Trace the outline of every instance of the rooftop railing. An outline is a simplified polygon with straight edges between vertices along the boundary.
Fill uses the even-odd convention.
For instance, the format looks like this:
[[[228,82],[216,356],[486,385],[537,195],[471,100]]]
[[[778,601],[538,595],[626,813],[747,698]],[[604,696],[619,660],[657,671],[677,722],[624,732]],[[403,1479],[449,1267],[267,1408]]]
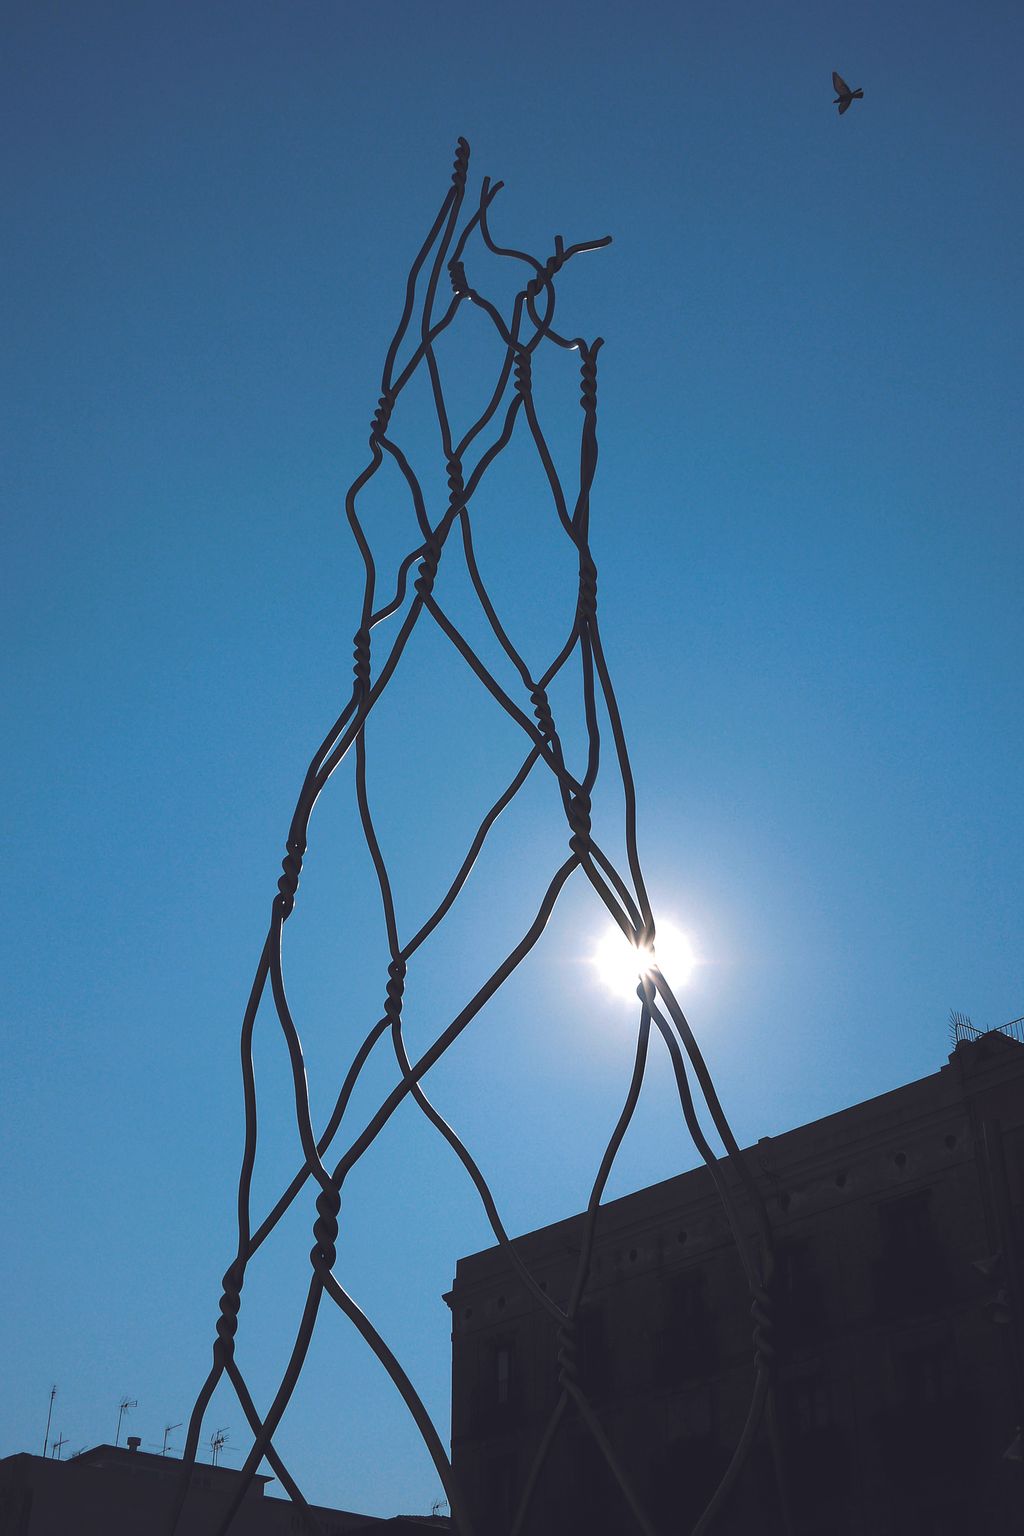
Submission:
[[[952,1042],[955,1046],[965,1041],[973,1041],[990,1034],[997,1033],[1024,1045],[1024,1015],[1004,1024],[984,1029],[977,1028],[967,1016],[953,1012],[950,1016],[950,1029]]]

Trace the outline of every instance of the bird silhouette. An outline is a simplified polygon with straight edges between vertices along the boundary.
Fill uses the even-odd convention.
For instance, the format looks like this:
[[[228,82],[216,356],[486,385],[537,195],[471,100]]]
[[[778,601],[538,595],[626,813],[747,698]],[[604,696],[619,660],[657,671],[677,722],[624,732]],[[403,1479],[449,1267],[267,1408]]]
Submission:
[[[837,72],[833,70],[832,75],[833,88],[838,93],[834,104],[838,104],[839,116],[846,112],[854,99],[862,99],[864,94],[862,87],[852,90]]]

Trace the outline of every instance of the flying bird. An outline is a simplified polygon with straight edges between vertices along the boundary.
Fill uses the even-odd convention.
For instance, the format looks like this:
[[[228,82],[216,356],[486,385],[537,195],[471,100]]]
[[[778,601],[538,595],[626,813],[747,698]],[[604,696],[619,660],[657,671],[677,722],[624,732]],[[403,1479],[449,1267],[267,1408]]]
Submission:
[[[838,73],[833,70],[832,75],[833,87],[837,93],[835,104],[838,105],[839,116],[845,113],[854,99],[862,99],[864,94],[862,87],[852,90]]]

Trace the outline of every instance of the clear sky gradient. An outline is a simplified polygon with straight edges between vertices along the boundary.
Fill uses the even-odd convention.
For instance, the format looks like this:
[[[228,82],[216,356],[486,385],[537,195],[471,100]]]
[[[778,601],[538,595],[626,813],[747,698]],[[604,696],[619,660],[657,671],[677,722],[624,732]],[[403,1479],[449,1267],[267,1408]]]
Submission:
[[[545,253],[555,235],[616,240],[562,274],[564,328],[602,336],[599,472],[591,511],[605,645],[617,679],[641,797],[640,837],[658,912],[691,934],[702,963],[681,993],[741,1142],[780,1131],[939,1068],[951,1006],[987,1027],[1024,1012],[1021,955],[1021,214],[1020,7],[1014,3],[578,3],[483,5],[40,0],[4,9],[3,83],[4,836],[2,1454],[41,1447],[50,1382],[70,1450],[113,1437],[120,1396],[139,1399],[126,1427],[159,1449],[165,1425],[185,1419],[210,1359],[221,1273],[231,1258],[242,1127],[237,1034],[305,764],[347,694],[362,572],[340,505],[359,469],[407,267],[446,188],[456,136],[472,143],[471,196],[483,173],[506,180],[492,217],[497,237]],[[536,956],[427,1085],[478,1155],[513,1232],[579,1209],[625,1087],[636,1012],[603,992],[587,959],[605,924],[589,890],[573,884]],[[448,1150],[408,1106],[346,1188],[337,1270],[392,1342],[446,1431],[450,1285],[457,1257],[490,1241],[475,1195]],[[370,742],[372,774],[405,922],[414,921],[516,763],[520,741],[425,624]],[[285,961],[319,1118],[384,997],[384,937],[344,765],[319,805]],[[278,1442],[310,1499],[369,1512],[428,1511],[441,1489],[391,1386],[346,1324],[326,1308],[305,1378]],[[538,781],[473,874],[464,910],[409,980],[409,1039],[428,1042],[519,932],[566,845],[550,782]],[[563,552],[548,562],[550,515],[537,472],[510,459],[477,510],[489,575],[529,655],[552,651],[575,590]],[[309,1201],[253,1262],[238,1357],[263,1405],[284,1362],[308,1280]],[[695,1163],[659,1052],[609,1192],[638,1187]],[[256,1037],[264,1128],[255,1204],[261,1212],[297,1166],[286,1059],[270,1015]],[[442,349],[457,401],[472,404],[493,356],[469,320]],[[542,381],[570,463],[577,397],[574,360],[552,354]],[[390,484],[366,505],[384,549],[408,544],[409,510]],[[206,1432],[229,1425],[228,1463],[245,1453],[242,1412],[226,1393],[211,1407]],[[368,1115],[395,1075],[385,1046],[353,1113]],[[866,93],[840,121],[832,104],[832,68]]]

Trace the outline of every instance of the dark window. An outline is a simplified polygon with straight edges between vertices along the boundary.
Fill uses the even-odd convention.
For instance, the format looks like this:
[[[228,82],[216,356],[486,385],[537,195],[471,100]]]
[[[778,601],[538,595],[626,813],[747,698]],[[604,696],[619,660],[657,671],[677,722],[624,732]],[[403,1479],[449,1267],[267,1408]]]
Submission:
[[[884,1247],[890,1255],[912,1256],[933,1240],[931,1204],[931,1189],[924,1189],[899,1199],[885,1202],[877,1208]]]
[[[511,1402],[513,1393],[514,1347],[510,1342],[500,1343],[495,1352],[495,1398],[498,1406],[506,1406]]]
[[[806,1240],[788,1240],[779,1245],[776,1256],[775,1298],[777,1322],[785,1342],[798,1343],[820,1330],[824,1320],[824,1291],[811,1245]]]
[[[909,1508],[900,1510],[901,1528],[909,1536],[962,1536],[972,1525],[970,1502],[955,1490],[950,1490],[940,1507],[924,1508],[911,1504]]]
[[[934,1309],[948,1298],[948,1270],[932,1217],[930,1188],[899,1199],[886,1202],[878,1207],[880,1250],[875,1277],[876,1301],[881,1317],[898,1317],[914,1315]]]
[[[808,1509],[842,1503],[848,1479],[848,1448],[846,1438],[837,1420],[832,1388],[823,1375],[817,1373],[793,1378],[784,1383],[781,1395],[788,1433],[787,1438],[792,1470],[793,1494],[798,1507]]]
[[[829,1456],[826,1470],[814,1465],[807,1443],[788,1437],[783,1458],[783,1474],[791,1520],[785,1522],[774,1459],[766,1436],[762,1433],[755,1443],[741,1476],[734,1509],[738,1522],[729,1528],[749,1536],[783,1536],[796,1531],[802,1536],[851,1536],[851,1501],[842,1441],[833,1427],[830,1431],[839,1453]],[[838,1469],[838,1480],[832,1481],[833,1469]]]
[[[729,1454],[712,1433],[681,1436],[670,1442],[654,1455],[651,1467],[652,1512],[659,1525],[667,1530],[689,1531],[706,1508],[728,1465]]]
[[[582,1308],[578,1314],[576,1328],[579,1383],[588,1394],[598,1396],[611,1385],[610,1357],[604,1310],[594,1304]]]
[[[487,1479],[488,1499],[492,1516],[500,1528],[507,1529],[515,1513],[517,1490],[517,1471],[515,1457],[509,1453],[496,1458],[489,1463]]]
[[[571,1486],[568,1490],[563,1530],[583,1533],[587,1536],[619,1536],[630,1528],[632,1520],[620,1489],[603,1452],[584,1425],[576,1425],[570,1443]]]
[[[486,1344],[480,1363],[480,1371],[473,1397],[472,1412],[472,1433],[488,1433],[511,1425],[517,1414],[521,1397],[521,1383],[515,1339],[507,1335]]]
[[[965,1482],[975,1458],[974,1426],[977,1416],[961,1393],[956,1359],[950,1338],[894,1346],[892,1358],[896,1403],[881,1420],[882,1448],[892,1486],[903,1491]]]
[[[707,1303],[705,1273],[701,1270],[690,1270],[672,1277],[666,1284],[662,1326],[655,1331],[653,1338],[654,1357],[653,1362],[654,1378],[658,1385],[671,1386],[714,1369],[718,1362],[718,1344],[715,1320]]]
[[[826,1383],[819,1377],[812,1377],[794,1383],[791,1389],[791,1421],[794,1434],[799,1438],[804,1438],[830,1426],[832,1422],[830,1395]]]
[[[894,1358],[894,1371],[899,1399],[910,1408],[923,1408],[939,1406],[953,1402],[957,1395],[958,1380],[955,1359],[951,1345],[947,1340],[932,1345],[896,1350]]]

